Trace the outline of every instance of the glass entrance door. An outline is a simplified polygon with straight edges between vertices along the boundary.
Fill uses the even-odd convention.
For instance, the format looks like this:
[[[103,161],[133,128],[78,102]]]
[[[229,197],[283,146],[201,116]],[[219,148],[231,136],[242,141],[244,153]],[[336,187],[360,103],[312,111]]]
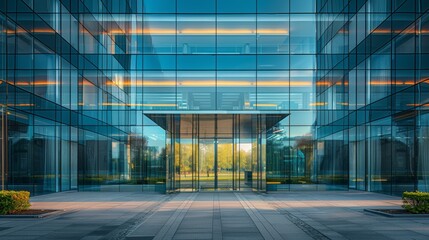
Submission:
[[[199,161],[198,168],[199,166],[198,175],[199,185],[198,187],[199,191],[206,191],[215,190],[215,181],[216,177],[215,160],[215,139],[200,139],[199,144]]]
[[[266,152],[265,141],[265,128],[279,122],[274,120],[267,124],[266,115],[252,114],[196,114],[160,115],[148,115],[169,133],[170,139],[166,138],[171,147],[166,149],[167,176],[175,176],[169,180],[173,183],[166,186],[168,191],[228,191],[232,190],[239,191],[265,191],[265,156]]]
[[[233,180],[235,168],[234,167],[234,163],[235,161],[233,153],[233,139],[218,139],[216,143],[217,145],[216,150],[217,148],[217,184],[218,190],[233,190]]]
[[[226,190],[232,190],[233,188],[234,163],[233,148],[233,143],[232,139],[217,139],[212,138],[208,139],[200,139],[199,144],[199,185],[198,189],[201,191]]]

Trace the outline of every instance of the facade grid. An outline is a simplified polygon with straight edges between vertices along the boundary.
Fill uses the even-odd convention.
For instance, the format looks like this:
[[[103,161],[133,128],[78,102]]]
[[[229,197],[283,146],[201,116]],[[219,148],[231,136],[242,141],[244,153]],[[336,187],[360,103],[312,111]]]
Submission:
[[[425,92],[429,69],[426,65],[428,28],[427,3],[422,0],[381,1],[297,0],[65,0],[6,0],[0,2],[0,67],[1,143],[3,183],[8,189],[29,190],[33,195],[77,189],[81,191],[196,191],[231,190],[278,191],[301,190],[339,190],[354,189],[399,194],[405,190],[428,190],[428,160],[425,154],[427,117]]]

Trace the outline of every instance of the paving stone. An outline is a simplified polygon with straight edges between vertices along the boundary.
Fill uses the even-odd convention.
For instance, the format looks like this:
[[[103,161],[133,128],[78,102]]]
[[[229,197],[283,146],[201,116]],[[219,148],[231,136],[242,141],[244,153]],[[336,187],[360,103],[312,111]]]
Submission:
[[[64,209],[67,213],[55,217],[43,219],[0,219],[0,239],[77,239],[92,240],[105,238],[150,240],[159,238],[161,230],[170,239],[264,239],[301,239],[378,239],[429,239],[429,219],[415,218],[399,219],[380,216],[364,212],[364,208],[401,208],[401,198],[366,192],[350,191],[348,192],[288,192],[269,194],[241,193],[184,193],[169,195],[142,193],[79,192],[61,193],[32,197],[31,200],[34,208],[53,208]],[[194,199],[184,207],[184,202],[190,198]]]
[[[178,233],[176,234],[175,234],[173,239],[207,239],[211,239],[213,238],[212,233]]]
[[[261,240],[265,239],[259,234],[247,233],[223,233],[222,235],[223,239],[227,240],[231,239],[232,240],[236,239],[237,240]]]

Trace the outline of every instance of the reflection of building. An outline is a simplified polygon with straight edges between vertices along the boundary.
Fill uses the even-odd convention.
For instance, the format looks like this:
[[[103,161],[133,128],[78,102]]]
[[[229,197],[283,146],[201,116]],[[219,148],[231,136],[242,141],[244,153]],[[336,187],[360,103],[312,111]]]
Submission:
[[[316,131],[318,143],[316,147],[317,156],[315,160],[324,171],[323,181],[343,181],[348,188],[400,195],[403,191],[428,190],[428,172],[425,141],[427,124],[425,107],[427,103],[426,81],[428,77],[426,52],[428,44],[426,31],[429,25],[427,1],[404,1],[400,4],[387,1],[351,1],[338,4],[338,9],[331,8],[333,1],[321,1],[318,10],[318,68],[316,100],[320,105],[317,110],[317,122]]]
[[[427,34],[428,22],[426,1],[403,1],[389,6],[390,1],[291,0],[287,1],[198,0],[115,1],[116,6],[102,1],[79,1],[43,0],[36,3],[32,1],[10,1],[0,4],[0,68],[1,154],[7,156],[6,168],[2,170],[6,186],[11,189],[27,189],[37,194],[76,189],[83,191],[160,191],[243,190],[355,189],[397,194],[404,190],[429,190],[429,162],[426,151],[429,120],[427,112],[428,44]]]

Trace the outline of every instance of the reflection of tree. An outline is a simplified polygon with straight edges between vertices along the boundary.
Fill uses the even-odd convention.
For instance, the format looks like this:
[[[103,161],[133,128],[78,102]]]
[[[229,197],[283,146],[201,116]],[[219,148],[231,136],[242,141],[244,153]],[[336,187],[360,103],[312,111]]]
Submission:
[[[291,183],[311,183],[311,177],[314,172],[313,170],[314,158],[314,141],[311,134],[307,133],[289,138],[286,134],[274,134],[270,136],[267,141],[267,179],[274,182]]]
[[[310,177],[311,173],[310,169],[312,169],[313,159],[313,147],[314,143],[312,139],[312,136],[305,136],[298,138],[296,141],[296,146],[295,148],[300,150],[304,155],[305,159],[305,164],[306,168],[305,175],[306,177]]]
[[[178,153],[176,153],[180,155],[180,172],[186,177],[188,173],[190,173],[192,170],[192,144],[187,144],[181,143],[183,144],[178,144],[180,148],[180,152]],[[175,159],[179,159],[177,155]]]
[[[250,171],[252,170],[252,165],[251,152],[248,152],[244,150],[240,150],[239,154],[240,156],[240,166],[241,170],[245,170]]]
[[[231,169],[232,167],[232,144],[218,144],[218,168],[221,169]]]
[[[159,163],[161,163],[167,160],[167,150],[166,148],[162,148],[157,159]],[[155,148],[156,150],[158,149],[156,148]]]
[[[212,144],[200,144],[200,164],[201,162],[200,171],[200,175],[201,173],[202,172],[206,172],[208,178],[209,176],[210,178],[210,171],[213,170],[214,162],[214,145]]]
[[[205,174],[208,178],[214,171],[214,145],[210,143],[206,144],[200,143],[199,148],[199,159],[195,159],[200,162],[199,170],[198,170],[201,175]],[[176,145],[176,149],[180,149],[180,151],[176,151],[176,160],[180,159],[180,174],[185,178],[192,173],[193,165],[193,145],[191,144],[181,143]],[[217,149],[218,153],[217,154],[217,166],[219,172],[226,171],[232,171],[233,165],[233,143],[219,143]],[[236,161],[240,160],[240,165],[236,164],[237,168],[239,165],[241,170],[252,170],[252,158],[251,151],[247,151],[242,149],[239,153],[239,159],[234,160]]]
[[[130,165],[131,181],[135,183],[141,183],[141,171],[143,170],[144,158],[144,153],[143,149],[146,149],[147,144],[147,140],[145,137],[139,136],[135,136],[131,135],[129,138],[130,152],[130,158],[131,160]]]
[[[167,154],[167,150],[165,147],[161,148],[157,146],[151,146],[148,141],[146,137],[137,135],[129,135],[130,159],[130,179],[131,183],[136,184],[146,184],[155,183],[161,181],[165,178],[165,167]]]

